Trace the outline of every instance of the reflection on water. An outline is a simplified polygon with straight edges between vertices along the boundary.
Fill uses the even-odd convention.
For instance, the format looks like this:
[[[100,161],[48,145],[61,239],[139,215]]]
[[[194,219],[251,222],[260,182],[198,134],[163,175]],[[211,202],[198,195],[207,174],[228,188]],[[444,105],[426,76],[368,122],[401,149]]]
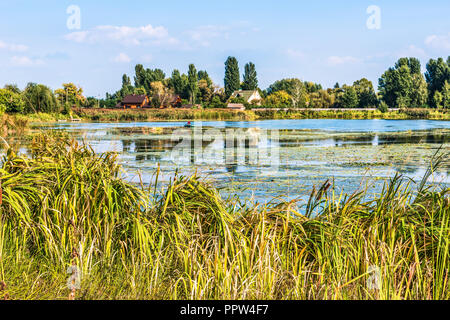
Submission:
[[[132,181],[138,181],[138,173],[142,174],[144,183],[151,183],[156,168],[160,165],[161,171],[160,182],[165,183],[178,170],[185,175],[198,172],[212,179],[224,195],[237,194],[244,198],[262,201],[279,196],[289,199],[309,195],[312,185],[318,185],[331,178],[337,193],[343,190],[348,193],[364,187],[377,192],[385,179],[399,172],[418,180],[422,177],[431,157],[441,145],[444,152],[450,152],[450,125],[445,121],[411,120],[273,120],[249,122],[196,122],[194,130],[183,128],[183,122],[130,123],[65,123],[48,126],[38,126],[35,130],[48,129],[66,130],[76,137],[85,139],[90,142],[96,152],[114,151],[120,153],[120,159],[124,166],[126,178]],[[450,186],[450,159],[445,159],[443,167],[431,177],[434,182]]]

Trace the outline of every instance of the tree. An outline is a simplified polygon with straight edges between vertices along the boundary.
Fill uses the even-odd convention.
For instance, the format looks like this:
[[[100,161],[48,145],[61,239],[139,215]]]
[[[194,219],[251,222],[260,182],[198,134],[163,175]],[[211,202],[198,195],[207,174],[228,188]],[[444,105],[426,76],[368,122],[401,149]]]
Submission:
[[[276,107],[287,107],[291,106],[292,102],[292,98],[287,92],[282,90],[283,91],[278,91],[271,94],[267,96],[265,100],[265,104],[269,106]]]
[[[24,101],[25,102],[24,111],[28,113],[37,112],[59,112],[59,106],[56,98],[52,90],[48,87],[44,85],[40,84],[33,83],[29,83],[26,87],[23,93]]]
[[[208,84],[207,80],[203,79],[202,79],[198,82],[198,86],[199,90],[198,93],[199,97],[203,103],[209,103],[212,97],[213,93],[213,91]]]
[[[449,56],[447,63],[443,58],[439,58],[436,60],[430,59],[426,66],[426,70],[425,76],[428,86],[428,93],[429,91],[428,101],[430,105],[436,105],[437,101],[434,100],[435,94],[437,91],[442,92],[446,81],[450,81],[450,67],[449,62],[450,58]]]
[[[354,108],[358,107],[359,102],[357,93],[354,87],[352,86],[344,86],[343,89],[343,97],[342,95],[340,106],[343,108]]]
[[[147,91],[145,92],[150,92],[151,88],[151,83],[154,82],[160,81],[162,82],[165,78],[165,73],[160,69],[144,69],[143,65],[138,63],[135,67],[135,75],[134,79],[135,83],[135,87],[142,87]]]
[[[335,103],[335,95],[333,90],[331,89],[327,89],[329,90],[320,90],[316,92],[311,93],[309,96],[309,107],[314,108],[328,108],[332,107]]]
[[[442,96],[443,98],[442,103],[442,107],[447,109],[450,108],[450,83],[449,81],[445,81],[443,90],[442,91]]]
[[[150,88],[151,102],[153,106],[158,108],[162,106],[166,107],[170,104],[173,93],[173,92],[160,81],[156,81],[151,83]]]
[[[250,62],[245,65],[245,71],[243,77],[243,82],[242,89],[245,90],[255,90],[259,87],[258,86],[257,74],[255,65],[251,62]]]
[[[134,88],[133,90],[133,94],[138,95],[146,95],[146,90],[144,88],[140,87],[138,88]]]
[[[190,103],[192,104],[196,103],[196,98],[198,91],[198,76],[197,71],[193,63],[189,65],[188,76],[188,87]]]
[[[78,106],[84,104],[84,103],[86,99],[83,95],[83,90],[81,87],[77,87],[75,84],[71,83],[64,83],[62,89],[58,89],[54,91],[57,96],[59,101],[63,104],[78,105]]]
[[[212,88],[213,86],[213,82],[209,76],[209,74],[205,71],[199,70],[201,71],[198,71],[198,81],[205,80],[209,88]]]
[[[323,89],[321,84],[317,84],[313,82],[306,82],[305,80],[304,85],[306,89],[307,93],[311,93],[316,92]]]
[[[353,82],[353,86],[356,91],[359,103],[359,108],[364,108],[373,107],[377,105],[377,98],[372,82],[366,79],[367,78],[361,78],[363,79]]]
[[[21,90],[19,88],[16,84],[6,84],[3,88],[13,92],[17,94],[21,94]]]
[[[237,90],[239,90],[240,86],[240,76],[238,62],[236,58],[234,57],[228,57],[228,58],[225,63],[225,76],[224,80],[225,90],[225,94],[227,99]]]
[[[172,73],[172,75],[170,79],[169,80],[169,87],[173,89],[174,93],[180,95],[180,97],[184,99],[188,98],[188,96],[186,96],[187,88],[187,79],[185,75],[183,73],[183,76],[181,75],[179,70],[175,69]]]
[[[268,91],[269,95],[280,91],[284,91],[290,95],[292,100],[292,106],[297,108],[301,107],[305,107],[307,103],[307,94],[306,89],[304,84],[301,80],[294,78],[289,79],[285,79],[279,80],[269,86]]]
[[[122,77],[122,87],[118,94],[121,99],[122,99],[126,96],[134,93],[135,89],[132,85],[131,82],[130,78],[125,74]],[[145,95],[145,91],[144,89],[144,93]]]
[[[0,89],[0,114],[4,112],[11,113],[15,113],[22,112],[24,107],[24,102],[20,94],[12,90],[8,89],[8,85],[7,87],[6,85],[4,89]]]
[[[379,89],[382,99],[386,102],[388,106],[392,108],[397,106],[401,108],[410,107],[422,107],[426,102],[428,93],[423,76],[420,71],[420,62],[414,58],[400,58],[394,68],[390,68],[383,74],[379,80]]]

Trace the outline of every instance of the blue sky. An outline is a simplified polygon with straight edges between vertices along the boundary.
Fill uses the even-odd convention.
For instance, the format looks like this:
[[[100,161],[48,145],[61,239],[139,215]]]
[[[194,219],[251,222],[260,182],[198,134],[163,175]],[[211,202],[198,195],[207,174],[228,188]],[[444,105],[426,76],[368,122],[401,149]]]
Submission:
[[[293,77],[320,83],[327,87],[337,82],[343,85],[365,77],[377,84],[379,76],[401,56],[415,56],[421,60],[423,69],[429,58],[450,56],[450,0],[409,1],[355,0],[340,1],[260,0],[233,1],[200,0],[140,1],[98,1],[56,0],[50,1],[0,0],[0,86],[9,83],[16,83],[22,88],[29,82],[45,83],[55,90],[64,82],[73,82],[83,87],[86,95],[104,96],[105,92],[115,92],[121,85],[121,74],[126,73],[132,77],[135,64],[142,63],[146,67],[163,69],[168,76],[175,67],[185,73],[189,63],[194,63],[198,69],[206,69],[217,84],[223,85],[224,62],[229,55],[237,56],[242,71],[245,63],[251,61],[256,64],[261,88],[265,88],[278,79]],[[381,29],[368,29],[366,23],[370,15],[366,11],[373,4],[381,9]],[[80,7],[81,29],[69,29],[66,22],[71,15],[66,12],[70,4]]]

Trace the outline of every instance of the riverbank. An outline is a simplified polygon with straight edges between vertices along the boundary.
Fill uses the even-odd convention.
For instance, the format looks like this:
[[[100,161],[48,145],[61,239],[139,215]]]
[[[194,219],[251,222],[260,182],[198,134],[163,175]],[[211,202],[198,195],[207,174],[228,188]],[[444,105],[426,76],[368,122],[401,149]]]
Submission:
[[[414,109],[396,110],[383,113],[377,109],[363,110],[322,109],[318,110],[308,109],[290,109],[285,110],[273,109],[260,110],[262,109],[240,111],[225,109],[204,109],[200,110],[186,109],[139,109],[135,110],[101,109],[77,109],[73,111],[77,116],[90,121],[100,121],[104,122],[111,121],[171,121],[178,120],[182,121],[197,120],[213,120],[244,121],[260,120],[281,119],[397,119],[418,119],[441,120],[450,120],[450,112],[441,110],[427,109]]]
[[[306,206],[300,208],[296,200],[273,204],[239,206],[239,199],[222,199],[213,185],[197,176],[185,177],[179,174],[161,189],[128,183],[120,178],[121,167],[113,153],[95,154],[89,146],[71,140],[63,133],[34,136],[30,157],[9,152],[0,170],[2,196],[0,203],[0,299],[192,299],[196,300],[219,299],[308,299],[312,300],[397,299],[433,299],[446,300],[450,298],[449,282],[450,214],[449,190],[427,188],[423,183],[412,185],[410,180],[398,175],[389,181],[375,198],[365,196],[367,191],[335,198],[330,182],[312,191]],[[434,162],[437,167],[440,161],[437,157]],[[73,274],[66,274],[70,266]]]
[[[19,114],[3,115],[2,118],[10,117],[21,123],[43,123],[63,121],[119,122],[127,122],[136,121],[140,122],[155,121],[207,121],[211,120],[224,121],[243,121],[297,119],[374,119],[397,120],[414,120],[418,119],[435,120],[450,120],[450,111],[445,110],[425,109],[398,109],[383,113],[375,109],[350,109],[346,110],[342,109],[258,109],[241,111],[237,110],[221,109],[131,109],[126,110],[120,109],[73,109],[72,113],[68,115],[57,113],[49,113]]]

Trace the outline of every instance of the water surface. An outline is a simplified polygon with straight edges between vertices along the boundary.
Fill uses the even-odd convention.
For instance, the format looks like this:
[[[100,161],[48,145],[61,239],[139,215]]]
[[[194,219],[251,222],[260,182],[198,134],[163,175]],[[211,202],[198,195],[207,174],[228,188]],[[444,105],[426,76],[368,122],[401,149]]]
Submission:
[[[289,199],[307,196],[313,186],[318,186],[328,180],[332,182],[336,193],[344,192],[351,193],[363,188],[368,188],[374,193],[379,192],[384,181],[398,172],[416,180],[421,179],[434,153],[441,147],[443,152],[450,152],[450,124],[446,121],[418,120],[267,120],[263,121],[215,121],[193,122],[194,128],[184,129],[185,122],[88,123],[63,123],[35,126],[33,130],[64,130],[79,139],[84,139],[92,144],[96,152],[114,151],[120,153],[120,160],[124,166],[126,179],[137,182],[142,178],[145,183],[151,183],[157,166],[161,169],[160,183],[165,184],[174,174],[175,170],[185,175],[198,172],[214,182],[224,196],[236,194],[246,200],[266,201],[275,197]],[[445,187],[450,185],[450,159],[445,159],[442,167],[433,175],[429,182]],[[229,139],[230,135],[244,135],[243,141],[235,137]]]

